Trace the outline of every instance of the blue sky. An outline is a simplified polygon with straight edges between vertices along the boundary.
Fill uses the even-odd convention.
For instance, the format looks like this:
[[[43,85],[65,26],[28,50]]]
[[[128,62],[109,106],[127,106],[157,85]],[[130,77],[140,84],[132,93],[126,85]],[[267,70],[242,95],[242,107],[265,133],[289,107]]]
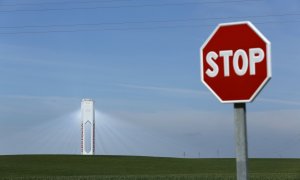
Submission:
[[[273,77],[253,103],[248,104],[249,155],[257,157],[300,157],[300,86],[298,82],[300,61],[298,62],[300,29],[300,2],[296,0],[283,1],[275,0],[240,1],[222,0],[207,1],[191,0],[162,0],[158,1],[140,0],[59,1],[53,0],[41,1],[37,0],[17,1],[1,0],[0,5],[0,142],[0,154],[53,153],[79,153],[79,128],[78,113],[81,99],[88,97],[96,101],[98,129],[97,154],[117,154],[171,156],[181,157],[183,152],[187,152],[188,157],[216,157],[234,157],[233,108],[231,104],[221,104],[200,81],[200,60],[199,49],[218,23],[249,20],[271,41],[272,53],[272,67]]]

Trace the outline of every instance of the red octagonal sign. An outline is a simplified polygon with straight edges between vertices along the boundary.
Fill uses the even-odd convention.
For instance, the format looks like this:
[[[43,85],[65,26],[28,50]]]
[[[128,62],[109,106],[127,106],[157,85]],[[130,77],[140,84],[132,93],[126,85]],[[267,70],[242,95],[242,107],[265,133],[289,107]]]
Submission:
[[[271,77],[271,68],[270,43],[256,28],[251,22],[238,22],[234,23],[226,23],[218,25],[217,27],[205,42],[200,49],[201,57],[201,80],[213,93],[221,102],[226,103],[251,102],[265,85]]]

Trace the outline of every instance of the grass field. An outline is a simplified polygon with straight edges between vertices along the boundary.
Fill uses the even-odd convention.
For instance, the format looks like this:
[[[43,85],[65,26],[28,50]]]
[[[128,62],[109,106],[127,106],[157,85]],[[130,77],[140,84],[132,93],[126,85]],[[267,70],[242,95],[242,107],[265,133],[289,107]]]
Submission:
[[[64,180],[94,180],[98,179],[113,180],[125,180],[134,179],[138,180],[173,179],[183,180],[190,179],[235,179],[235,159],[194,159],[172,158],[145,157],[115,156],[91,156],[69,155],[13,155],[9,156],[0,156],[0,179],[23,180],[35,179]],[[270,179],[279,180],[300,180],[300,159],[250,159],[249,165],[250,179],[257,179],[266,180]]]

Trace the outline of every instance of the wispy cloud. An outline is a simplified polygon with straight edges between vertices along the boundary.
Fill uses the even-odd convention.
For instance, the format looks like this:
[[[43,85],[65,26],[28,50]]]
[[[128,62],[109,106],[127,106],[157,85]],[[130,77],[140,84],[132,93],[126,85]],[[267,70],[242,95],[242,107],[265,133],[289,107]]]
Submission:
[[[300,102],[298,101],[294,101],[279,99],[263,98],[259,98],[256,100],[263,102],[276,103],[280,104],[293,105],[300,105]]]
[[[207,95],[210,93],[206,91],[192,89],[180,88],[165,87],[151,86],[140,85],[126,84],[118,84],[118,86],[120,86],[128,88],[144,90],[160,92],[165,93],[171,93],[182,94],[196,96],[203,95]]]
[[[26,64],[26,66],[30,65],[31,66],[36,66],[59,67],[69,68],[84,69],[97,69],[97,67],[93,65],[90,64],[92,63],[83,63],[76,61],[72,60],[64,60],[67,59],[72,59],[76,58],[76,55],[72,54],[65,53],[61,54],[58,54],[52,50],[47,49],[39,47],[32,47],[17,45],[12,45],[2,44],[0,43],[1,52],[6,52],[0,59],[0,64],[2,63],[19,64]],[[34,52],[34,56],[30,55],[30,52]],[[47,54],[46,57],[43,53]],[[19,53],[14,53],[14,52],[18,52]],[[0,66],[0,67],[4,67],[5,66]]]
[[[21,99],[37,100],[80,100],[80,98],[72,97],[55,96],[42,96],[26,95],[15,95],[9,94],[11,95],[0,95],[0,98],[4,99],[5,98],[12,99],[16,99],[23,100]]]

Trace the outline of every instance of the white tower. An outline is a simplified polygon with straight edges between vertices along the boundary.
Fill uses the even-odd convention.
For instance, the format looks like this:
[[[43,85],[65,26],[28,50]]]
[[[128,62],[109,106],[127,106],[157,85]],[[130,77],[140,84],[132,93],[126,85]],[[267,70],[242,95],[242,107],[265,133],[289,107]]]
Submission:
[[[95,153],[95,118],[94,105],[94,101],[90,99],[82,99],[81,104],[81,154],[84,155],[94,155]]]

